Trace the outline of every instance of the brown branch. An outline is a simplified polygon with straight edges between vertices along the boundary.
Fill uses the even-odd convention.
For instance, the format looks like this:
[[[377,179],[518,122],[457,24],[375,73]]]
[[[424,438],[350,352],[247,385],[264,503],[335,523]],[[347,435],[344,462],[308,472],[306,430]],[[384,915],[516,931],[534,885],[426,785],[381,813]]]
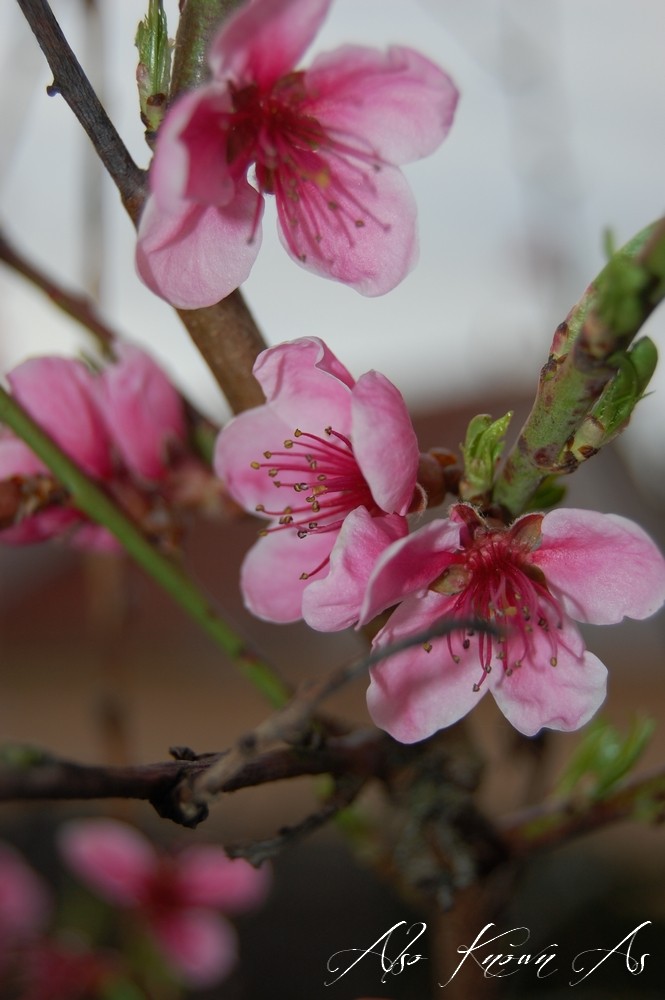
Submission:
[[[518,857],[529,855],[558,846],[576,837],[602,828],[616,822],[629,819],[657,823],[665,822],[665,767],[649,775],[633,779],[599,800],[592,800],[581,803],[571,800],[563,802],[541,804],[506,819],[501,823],[499,832],[511,856]]]
[[[54,76],[53,84],[47,89],[49,94],[61,94],[88,135],[98,155],[117,187],[127,212],[135,222],[138,218],[145,199],[145,172],[135,164],[117,131],[106,113],[76,57],[66,40],[46,0],[17,0],[19,5],[47,60]]]
[[[178,314],[194,343],[202,355],[223,392],[233,412],[237,413],[261,404],[266,401],[262,391],[252,372],[254,361],[267,345],[239,289],[235,289],[229,296],[213,306],[194,310],[178,310]]]
[[[0,802],[32,800],[90,800],[114,798],[148,800],[160,815],[184,826],[195,826],[207,817],[207,807],[201,804],[197,810],[192,809],[189,797],[183,794],[192,782],[229,752],[196,755],[189,751],[173,750],[176,760],[136,766],[110,766],[86,765],[59,758],[32,748],[8,746],[0,753]],[[376,773],[387,737],[376,730],[329,742],[324,748],[279,748],[244,761],[223,784],[219,791],[229,793],[241,789],[301,776],[327,774],[337,777],[352,774],[369,776]]]
[[[71,292],[61,287],[42,271],[29,262],[8,240],[4,232],[0,228],[0,260],[41,290],[58,308],[84,326],[96,339],[106,354],[112,354],[112,345],[117,338],[115,333],[99,316],[92,301],[85,296]]]

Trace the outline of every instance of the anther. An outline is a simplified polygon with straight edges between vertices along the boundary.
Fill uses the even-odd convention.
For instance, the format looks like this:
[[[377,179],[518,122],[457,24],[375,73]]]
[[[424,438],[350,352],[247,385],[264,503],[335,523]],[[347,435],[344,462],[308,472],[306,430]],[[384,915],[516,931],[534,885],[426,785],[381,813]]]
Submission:
[[[464,649],[467,650],[470,648],[470,641],[467,637],[466,639],[464,639],[462,644]]]
[[[294,442],[290,439],[285,439],[283,443],[285,448],[289,449],[293,448],[294,444]]]
[[[307,490],[308,488],[308,484],[304,483],[300,482],[302,483],[298,483],[294,484],[293,489],[297,492],[302,492]]]
[[[251,468],[256,469],[254,470],[259,470],[261,467],[260,463],[256,462],[257,461],[252,461],[250,464]]]
[[[278,475],[279,470],[277,469],[279,468],[272,468],[268,470],[268,476],[272,478],[273,478]]]
[[[255,507],[255,511],[260,513],[265,511],[265,508],[263,504],[257,504]]]
[[[554,656],[550,658],[550,662],[551,666],[556,667],[557,665],[557,657]]]
[[[472,689],[474,693],[478,693],[480,690],[480,685],[476,683],[474,683]]]
[[[305,529],[301,529],[297,531],[298,538],[299,538],[303,539],[307,537],[309,532]]]
[[[455,654],[453,654],[452,658],[456,665],[460,663],[460,659],[459,655]]]
[[[430,653],[432,649],[433,648],[431,643],[430,642],[426,642],[424,643],[423,644],[423,648],[426,653]]]
[[[302,580],[306,580],[309,578],[309,574],[305,572],[303,572],[302,574],[301,572],[299,579]]]
[[[272,456],[272,452],[270,451],[264,451],[264,453],[263,454],[266,459],[270,459]]]
[[[297,438],[301,436],[303,432],[298,428],[297,427],[294,431],[294,436]]]

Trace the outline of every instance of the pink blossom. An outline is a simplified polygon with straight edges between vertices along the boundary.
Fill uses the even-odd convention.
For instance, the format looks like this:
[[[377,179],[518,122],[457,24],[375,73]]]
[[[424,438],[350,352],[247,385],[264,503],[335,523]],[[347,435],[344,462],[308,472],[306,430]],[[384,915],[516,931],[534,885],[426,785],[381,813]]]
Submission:
[[[211,81],[179,98],[167,113],[159,131],[150,177],[151,193],[140,222],[137,255],[138,273],[150,288],[176,306],[187,309],[209,305],[226,296],[247,278],[259,250],[264,194],[275,194],[280,238],[289,255],[309,271],[347,283],[366,295],[381,295],[400,283],[416,261],[415,202],[398,165],[429,155],[440,145],[452,124],[458,93],[450,78],[426,58],[406,47],[391,47],[386,53],[349,44],[315,59],[309,70],[294,69],[322,23],[333,0],[250,0],[221,27],[208,52]],[[247,172],[254,164],[256,188],[247,183]]]
[[[99,374],[93,374],[81,361],[62,357],[42,357],[26,361],[9,373],[8,379],[13,395],[64,451],[94,479],[125,496],[132,486],[163,481],[169,470],[170,452],[175,448],[183,449],[186,430],[182,400],[159,367],[142,351],[125,343],[117,348],[118,359]],[[57,492],[52,504],[29,514],[1,532],[2,542],[12,544],[36,542],[76,528],[76,542],[86,547],[106,549],[115,547],[115,542],[106,530],[91,524]],[[0,480],[38,481],[40,477],[53,478],[47,468],[21,440],[5,429],[0,432]]]
[[[228,975],[236,960],[236,937],[233,928],[216,910],[235,913],[260,905],[265,900],[269,878],[266,869],[257,871],[243,860],[230,860],[221,849],[213,846],[193,846],[175,855],[158,854],[147,839],[131,826],[112,820],[90,820],[68,823],[60,832],[60,851],[71,870],[98,895],[109,903],[132,912],[145,928],[165,960],[185,982],[198,986],[211,985]]]
[[[403,398],[389,380],[372,370],[355,381],[320,339],[304,338],[263,351],[253,368],[267,398],[266,404],[240,414],[223,429],[217,441],[214,464],[232,497],[245,508],[267,519],[269,525],[242,563],[241,584],[246,604],[254,614],[269,621],[286,622],[304,618],[312,627],[328,631],[343,628],[355,622],[370,572],[380,552],[407,532],[406,516],[414,502],[419,451]]]
[[[14,849],[3,842],[0,846],[0,951],[12,943],[30,939],[43,929],[50,915],[51,907],[51,900],[42,880]]]
[[[369,710],[376,724],[404,743],[416,742],[462,718],[489,689],[508,720],[529,737],[544,727],[567,731],[579,728],[597,711],[605,696],[607,670],[597,657],[585,650],[584,641],[572,619],[591,624],[611,624],[626,616],[641,620],[656,612],[665,600],[665,560],[644,531],[626,518],[582,510],[562,510],[522,516],[509,529],[485,522],[471,506],[457,504],[447,519],[434,521],[394,545],[380,557],[370,580],[360,622],[365,622],[389,606],[400,604],[374,641],[379,649],[428,629],[448,618],[487,620],[504,630],[502,637],[459,631],[394,655],[374,668],[368,695]]]

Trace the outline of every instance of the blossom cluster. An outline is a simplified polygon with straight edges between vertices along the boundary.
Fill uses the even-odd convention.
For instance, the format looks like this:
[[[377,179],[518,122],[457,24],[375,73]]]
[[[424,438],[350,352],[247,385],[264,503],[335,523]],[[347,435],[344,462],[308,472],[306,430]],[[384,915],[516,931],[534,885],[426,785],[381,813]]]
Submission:
[[[131,344],[117,344],[117,359],[96,373],[77,359],[62,357],[36,357],[20,364],[7,377],[13,396],[29,414],[90,477],[105,487],[149,531],[162,531],[167,501],[174,507],[186,497],[187,482],[207,477],[202,465],[189,451],[183,400],[165,374],[147,354]],[[118,546],[108,530],[88,521],[62,490],[45,465],[26,444],[6,428],[0,428],[0,484],[5,484],[16,496],[15,516],[2,526],[0,538],[4,544],[24,544],[65,535],[82,547],[105,551]]]
[[[237,934],[225,914],[233,916],[263,905],[271,882],[267,868],[256,870],[243,860],[230,860],[221,848],[211,845],[190,846],[179,852],[156,851],[148,839],[136,829],[117,820],[74,820],[59,829],[58,852],[72,874],[115,914],[131,932],[132,956],[124,955],[95,939],[93,929],[80,927],[52,928],[56,907],[49,888],[13,847],[0,843],[0,989],[5,997],[10,983],[20,987],[21,1000],[69,1000],[135,993],[128,982],[145,971],[135,957],[142,953],[135,945],[144,937],[171,978],[191,988],[211,987],[228,976],[237,961]]]
[[[324,632],[367,623],[392,608],[391,616],[372,641],[381,650],[447,622],[485,622],[496,631],[457,630],[398,652],[373,668],[367,703],[374,721],[402,742],[415,742],[460,719],[490,690],[507,719],[522,733],[534,736],[542,727],[573,731],[588,721],[605,699],[607,669],[586,647],[575,622],[611,624],[626,616],[642,620],[657,611],[665,600],[665,559],[643,529],[621,516],[571,509],[524,515],[509,526],[486,518],[469,503],[455,503],[447,516],[409,531],[427,501],[417,481],[419,447],[402,396],[388,380],[372,370],[355,381],[321,340],[306,338],[266,350],[253,369],[266,395],[266,403],[233,419],[218,437],[214,465],[234,499],[266,520],[268,524],[244,561],[240,579],[246,604],[255,614],[274,623],[301,619]]]

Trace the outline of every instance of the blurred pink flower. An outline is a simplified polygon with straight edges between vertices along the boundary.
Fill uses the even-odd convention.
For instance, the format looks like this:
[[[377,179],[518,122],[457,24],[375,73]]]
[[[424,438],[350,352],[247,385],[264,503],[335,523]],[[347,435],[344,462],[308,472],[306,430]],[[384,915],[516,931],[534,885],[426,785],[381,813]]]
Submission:
[[[44,929],[51,912],[51,899],[43,881],[13,848],[8,844],[0,843],[0,962],[6,949],[15,944],[31,939]]]
[[[316,58],[308,71],[294,69],[324,20],[332,0],[250,0],[225,23],[212,42],[208,55],[212,80],[179,98],[167,113],[159,131],[150,177],[151,193],[140,222],[137,255],[138,272],[151,289],[176,306],[187,309],[209,305],[226,296],[247,278],[260,247],[263,194],[275,194],[280,238],[290,256],[308,270],[349,284],[365,295],[382,295],[400,282],[414,265],[417,253],[414,200],[398,165],[426,156],[440,145],[452,124],[458,93],[450,78],[434,64],[408,47],[391,47],[386,53],[350,44]],[[258,191],[247,182],[247,171],[254,164]]]
[[[66,942],[44,940],[36,943],[24,952],[17,976],[21,987],[20,1000],[100,1000],[115,995],[122,995],[123,984],[119,977],[119,962],[114,954],[103,951],[91,951],[71,940]]]
[[[128,485],[160,482],[168,474],[170,453],[174,446],[183,450],[186,430],[182,400],[159,367],[142,350],[127,344],[117,346],[117,360],[95,376],[81,361],[62,357],[41,357],[26,361],[9,373],[8,379],[13,395],[64,451],[93,478],[126,493]],[[114,548],[116,543],[105,529],[90,524],[80,512],[68,503],[38,510],[3,530],[0,537],[4,543],[22,544],[50,538],[76,526],[76,544],[99,549]],[[23,442],[8,431],[0,431],[0,481],[13,479],[28,480],[51,475],[46,467]]]
[[[236,960],[236,937],[232,925],[214,910],[236,913],[261,905],[267,894],[269,876],[266,869],[256,870],[243,860],[230,860],[221,848],[208,845],[191,847],[175,855],[158,854],[148,840],[131,826],[112,820],[72,821],[60,830],[60,850],[65,861],[75,875],[104,900],[112,905],[132,911],[143,924],[165,961],[189,984],[207,987],[228,975]]]
[[[582,510],[563,509],[520,517],[510,528],[492,526],[470,506],[457,504],[447,519],[434,521],[394,545],[380,557],[370,580],[360,622],[366,622],[391,605],[400,604],[374,641],[379,649],[428,629],[444,619],[483,619],[506,631],[503,636],[457,632],[396,654],[373,668],[367,703],[374,722],[403,743],[416,742],[462,718],[489,688],[503,713],[516,729],[531,737],[543,727],[568,731],[581,727],[596,711],[605,698],[607,668],[586,648],[573,619],[592,624],[614,624],[626,616],[641,620],[656,612],[665,600],[665,559],[642,529],[623,517]]]
[[[244,560],[240,581],[247,606],[254,614],[269,621],[286,622],[304,618],[312,627],[327,631],[345,628],[356,620],[370,572],[380,552],[408,531],[406,515],[419,497],[416,486],[419,455],[416,437],[403,399],[393,384],[374,370],[355,381],[321,340],[307,337],[263,351],[253,371],[266,394],[266,404],[238,415],[222,430],[217,441],[214,465],[232,497],[248,510],[268,519],[270,524]],[[276,502],[276,492],[286,496]]]

